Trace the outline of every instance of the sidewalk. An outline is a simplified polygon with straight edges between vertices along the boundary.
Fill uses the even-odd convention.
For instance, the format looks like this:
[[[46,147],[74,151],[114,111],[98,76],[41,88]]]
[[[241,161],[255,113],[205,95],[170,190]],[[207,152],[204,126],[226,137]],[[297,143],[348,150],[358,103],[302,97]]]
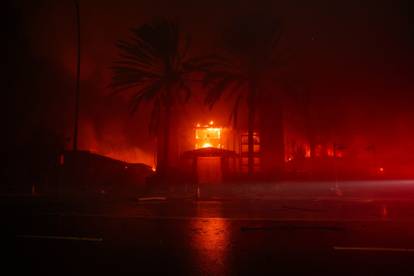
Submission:
[[[151,189],[142,195],[144,197],[186,198],[211,199],[223,200],[232,199],[259,199],[266,200],[290,198],[301,198],[316,199],[320,198],[369,199],[405,199],[414,200],[414,181],[402,180],[386,180],[384,181],[340,181],[342,182],[328,181],[300,182],[296,181],[270,182],[221,183],[219,184],[202,184],[191,187],[187,186],[167,186]]]
[[[75,204],[87,204],[91,203],[95,204],[113,202],[132,202],[150,200],[180,200],[184,199],[193,200],[273,200],[292,199],[325,200],[329,199],[356,200],[414,200],[414,180],[410,181],[406,180],[388,180],[384,181],[344,181],[340,182],[328,181],[302,182],[289,181],[277,182],[255,182],[208,184],[194,185],[174,185],[170,186],[166,185],[153,186],[139,192],[129,193],[120,195],[112,194],[85,194],[81,192],[76,193],[56,195],[38,194],[0,194],[0,199],[2,203],[8,202],[22,203],[29,202],[43,202]]]

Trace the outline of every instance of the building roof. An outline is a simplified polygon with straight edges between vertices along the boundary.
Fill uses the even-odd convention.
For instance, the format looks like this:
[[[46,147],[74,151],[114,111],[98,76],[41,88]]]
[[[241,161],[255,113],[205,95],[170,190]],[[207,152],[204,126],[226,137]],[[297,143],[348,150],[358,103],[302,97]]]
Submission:
[[[204,157],[235,157],[239,156],[233,151],[222,149],[211,147],[207,147],[209,148],[202,148],[183,152],[182,156],[183,158]]]

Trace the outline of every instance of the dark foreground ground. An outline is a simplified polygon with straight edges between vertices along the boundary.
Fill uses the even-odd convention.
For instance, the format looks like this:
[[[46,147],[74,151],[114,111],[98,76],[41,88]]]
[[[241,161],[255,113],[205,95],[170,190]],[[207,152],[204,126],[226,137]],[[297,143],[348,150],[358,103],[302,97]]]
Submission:
[[[340,183],[340,191],[331,183],[317,184],[314,189],[306,184],[297,184],[248,190],[250,194],[238,195],[234,191],[223,196],[219,188],[207,191],[198,200],[183,198],[110,200],[85,199],[81,200],[54,200],[41,197],[2,197],[0,208],[2,224],[1,236],[2,246],[2,270],[4,275],[96,275],[295,275],[414,275],[414,182],[392,182],[362,182]]]

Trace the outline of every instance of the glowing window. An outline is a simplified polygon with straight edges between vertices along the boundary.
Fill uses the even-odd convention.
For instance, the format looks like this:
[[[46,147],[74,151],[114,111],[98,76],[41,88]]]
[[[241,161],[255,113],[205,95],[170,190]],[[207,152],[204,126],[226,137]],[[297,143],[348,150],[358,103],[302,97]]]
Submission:
[[[206,148],[210,147],[217,148],[221,148],[222,146],[221,140],[222,132],[222,128],[218,127],[212,127],[212,121],[206,126],[200,126],[200,124],[197,124],[195,130],[195,148]]]

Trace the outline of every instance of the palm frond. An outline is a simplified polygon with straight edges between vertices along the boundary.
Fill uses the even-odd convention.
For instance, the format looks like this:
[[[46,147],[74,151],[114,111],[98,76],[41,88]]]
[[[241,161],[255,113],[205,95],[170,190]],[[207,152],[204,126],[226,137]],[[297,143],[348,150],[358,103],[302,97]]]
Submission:
[[[145,45],[150,45],[147,47],[142,47],[149,49],[153,55],[160,58],[162,62],[167,68],[173,66],[177,58],[177,54],[178,50],[180,38],[177,23],[163,19],[159,19],[132,30],[135,37],[140,39],[136,42],[145,41]],[[149,57],[145,55],[142,57],[146,58]]]
[[[238,94],[238,95],[235,101],[231,112],[229,118],[229,123],[233,125],[233,128],[236,128],[237,126],[238,115],[240,103],[243,97],[242,98],[242,94]]]
[[[210,109],[219,101],[222,96],[230,86],[234,83],[234,79],[232,78],[223,77],[219,79],[218,80],[217,78],[215,82],[209,84],[210,88],[205,98],[205,104],[209,106]]]
[[[178,60],[183,66],[186,62],[185,61],[187,58],[189,51],[191,43],[191,37],[187,35],[184,39],[183,37],[183,45],[180,50],[181,51],[177,51],[178,59]]]
[[[156,134],[159,127],[159,126],[161,114],[161,101],[158,99],[154,101],[153,106],[151,113],[149,127],[149,133],[151,134]]]
[[[182,96],[181,98],[184,103],[187,103],[190,99],[192,94],[192,90],[189,85],[188,85],[186,81],[182,80],[180,83],[179,88],[178,86],[178,91],[183,92],[179,94],[183,94],[183,98]]]
[[[157,97],[157,92],[158,94],[161,89],[162,91],[162,85],[160,82],[156,82],[151,85],[149,85],[138,90],[132,98],[131,103],[131,113],[135,113],[142,101],[150,101]]]
[[[209,56],[205,56],[194,58],[187,60],[186,66],[194,70],[195,68],[197,71],[206,72],[210,72],[219,70],[223,71],[225,70],[229,70],[233,67],[233,63],[228,59],[217,55],[207,55]]]

